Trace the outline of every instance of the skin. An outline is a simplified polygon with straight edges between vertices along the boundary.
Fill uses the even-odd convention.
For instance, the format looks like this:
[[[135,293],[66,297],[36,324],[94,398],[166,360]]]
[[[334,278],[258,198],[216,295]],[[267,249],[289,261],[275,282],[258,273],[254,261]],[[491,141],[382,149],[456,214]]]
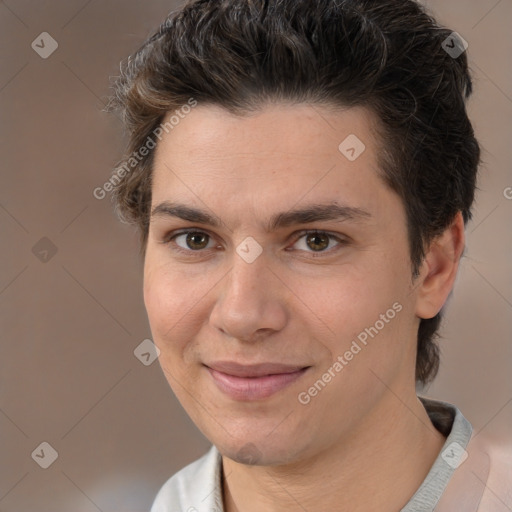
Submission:
[[[144,298],[154,340],[161,352],[159,360],[168,382],[192,420],[223,455],[223,490],[226,511],[339,510],[398,510],[407,503],[425,477],[445,440],[435,429],[415,393],[415,347],[419,318],[431,318],[443,307],[453,285],[464,244],[463,220],[459,214],[445,233],[431,244],[417,279],[413,280],[403,203],[378,175],[377,155],[379,148],[374,129],[376,118],[362,107],[335,110],[306,104],[272,104],[249,116],[237,117],[216,106],[199,105],[164,137],[155,151],[152,209],[167,201],[201,209],[221,219],[218,227],[157,213],[151,218],[144,268]],[[230,360],[245,364],[272,362],[310,366],[305,374],[286,388],[263,400],[235,400],[218,389],[204,364],[217,360]],[[335,203],[364,210],[369,215],[343,220],[322,220],[266,231],[265,224],[272,215],[312,204]],[[351,345],[359,333],[374,324],[396,302],[403,307],[306,406],[296,398],[313,385]],[[348,161],[337,146],[350,134],[355,134],[367,147],[355,161]],[[251,264],[238,255],[235,249],[250,235],[264,250]],[[170,240],[177,230],[206,232],[206,248],[188,245],[186,235]],[[321,230],[338,238],[321,237],[327,245],[319,249],[302,230]]]

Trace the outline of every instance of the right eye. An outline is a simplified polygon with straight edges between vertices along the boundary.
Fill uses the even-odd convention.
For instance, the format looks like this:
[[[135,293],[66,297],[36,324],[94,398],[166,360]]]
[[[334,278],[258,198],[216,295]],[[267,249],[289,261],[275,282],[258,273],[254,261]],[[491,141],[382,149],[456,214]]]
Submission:
[[[165,242],[173,250],[175,250],[181,253],[188,253],[190,256],[193,253],[198,253],[216,247],[215,242],[209,234],[203,231],[195,230],[190,230],[186,231],[183,231],[166,237]]]

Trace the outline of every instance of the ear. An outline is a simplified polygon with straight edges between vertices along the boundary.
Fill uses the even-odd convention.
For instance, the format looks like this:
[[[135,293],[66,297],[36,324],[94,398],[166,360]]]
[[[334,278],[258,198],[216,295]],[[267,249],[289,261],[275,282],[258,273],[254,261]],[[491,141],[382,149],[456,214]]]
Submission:
[[[441,309],[445,303],[453,287],[465,243],[464,224],[462,213],[458,212],[451,224],[444,232],[433,240],[430,245],[420,268],[420,274],[416,285],[418,289],[416,305],[416,315],[423,319],[433,318]]]

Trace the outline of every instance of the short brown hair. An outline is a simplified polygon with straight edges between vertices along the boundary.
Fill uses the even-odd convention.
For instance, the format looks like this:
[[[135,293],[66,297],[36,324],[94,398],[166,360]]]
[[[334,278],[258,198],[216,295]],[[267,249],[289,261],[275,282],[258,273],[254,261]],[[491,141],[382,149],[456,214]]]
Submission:
[[[461,44],[450,30],[440,25],[414,0],[199,0],[188,2],[180,9],[171,13],[159,28],[127,62],[115,84],[112,106],[121,112],[130,137],[126,156],[121,165],[151,137],[168,112],[178,109],[192,98],[200,104],[218,105],[237,115],[256,111],[268,101],[304,102],[332,106],[365,106],[377,114],[382,129],[379,168],[386,183],[400,195],[406,211],[412,270],[415,278],[429,243],[447,228],[458,212],[462,212],[465,224],[470,219],[480,155],[480,149],[466,112],[466,101],[473,89],[465,52],[453,57],[446,49]],[[154,151],[149,152],[119,179],[113,194],[117,210],[122,219],[139,225],[144,250],[147,240],[151,202],[151,172]],[[417,343],[416,380],[424,384],[435,378],[439,365],[439,349],[436,340],[442,312],[432,318],[420,320]]]

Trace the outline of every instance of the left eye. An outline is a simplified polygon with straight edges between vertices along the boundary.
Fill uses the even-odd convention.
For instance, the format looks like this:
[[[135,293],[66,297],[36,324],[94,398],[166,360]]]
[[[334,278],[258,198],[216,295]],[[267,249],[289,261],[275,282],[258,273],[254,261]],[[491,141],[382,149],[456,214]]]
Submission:
[[[337,245],[341,244],[341,240],[334,236],[324,232],[309,232],[302,235],[294,244],[298,250],[303,250],[309,252],[325,252],[329,248],[332,241],[335,240]]]

